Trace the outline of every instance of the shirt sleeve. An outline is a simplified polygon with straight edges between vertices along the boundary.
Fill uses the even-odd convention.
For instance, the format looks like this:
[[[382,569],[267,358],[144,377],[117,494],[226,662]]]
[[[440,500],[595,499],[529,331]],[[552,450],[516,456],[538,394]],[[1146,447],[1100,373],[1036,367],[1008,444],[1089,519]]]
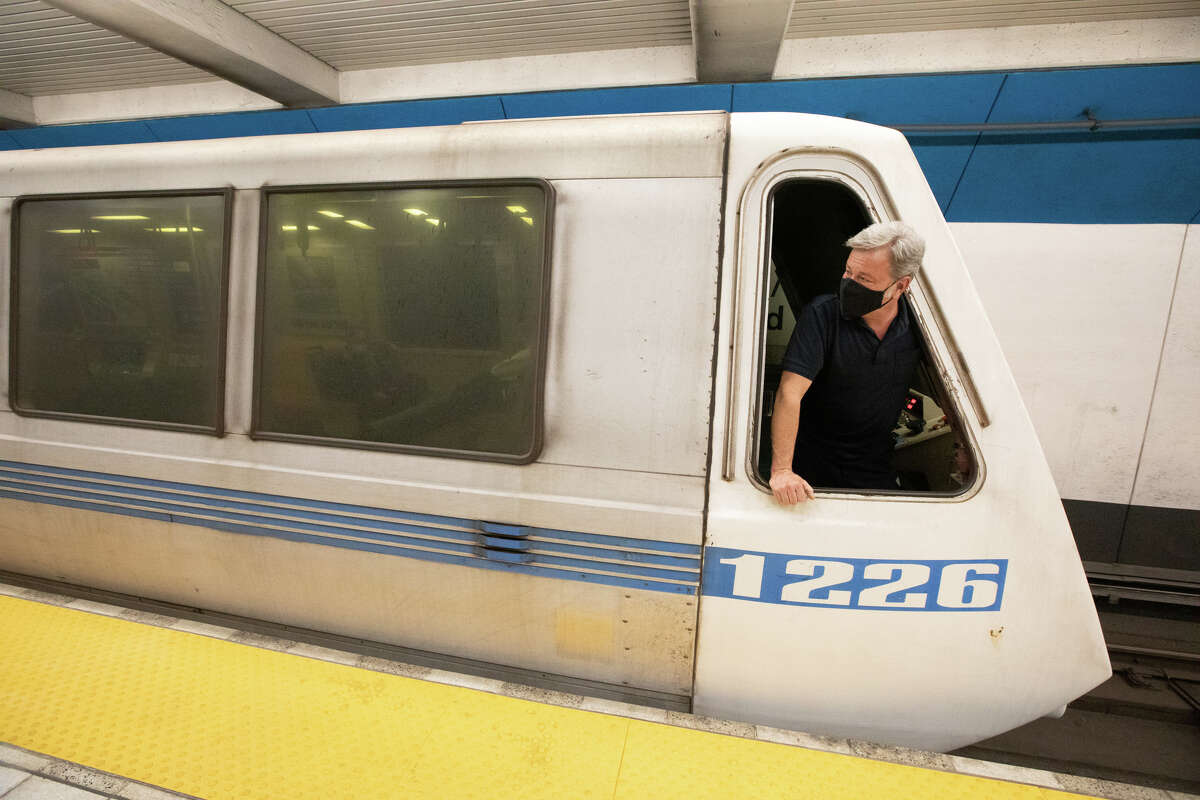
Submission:
[[[795,373],[811,380],[815,378],[824,366],[828,345],[828,337],[832,334],[828,310],[832,307],[827,296],[814,300],[803,308],[797,320],[782,362],[782,368],[786,371]]]

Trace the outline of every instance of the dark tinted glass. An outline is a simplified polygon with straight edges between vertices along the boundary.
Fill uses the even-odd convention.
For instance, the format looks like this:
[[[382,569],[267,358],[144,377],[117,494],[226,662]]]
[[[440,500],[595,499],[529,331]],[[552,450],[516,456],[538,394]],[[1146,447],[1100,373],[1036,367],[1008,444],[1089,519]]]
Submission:
[[[37,414],[73,414],[219,429],[222,347],[223,251],[226,195],[214,195],[24,200],[17,207],[16,315],[12,326],[16,336],[14,404],[20,411]]]
[[[540,351],[543,331],[543,296],[547,201],[541,185],[489,186],[271,193],[267,197],[259,375],[258,432],[370,443],[383,446],[432,448],[518,460],[532,455],[536,440]]]

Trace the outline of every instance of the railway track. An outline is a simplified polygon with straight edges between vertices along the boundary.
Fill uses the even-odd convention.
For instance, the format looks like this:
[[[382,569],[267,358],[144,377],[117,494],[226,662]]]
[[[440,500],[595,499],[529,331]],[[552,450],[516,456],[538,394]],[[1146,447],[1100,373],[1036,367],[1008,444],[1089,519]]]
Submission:
[[[1110,574],[1090,577],[1113,668],[1113,677],[1070,705],[1061,719],[1043,719],[956,752],[968,757],[1192,793],[1200,793],[1200,590],[1188,581],[1124,580]]]

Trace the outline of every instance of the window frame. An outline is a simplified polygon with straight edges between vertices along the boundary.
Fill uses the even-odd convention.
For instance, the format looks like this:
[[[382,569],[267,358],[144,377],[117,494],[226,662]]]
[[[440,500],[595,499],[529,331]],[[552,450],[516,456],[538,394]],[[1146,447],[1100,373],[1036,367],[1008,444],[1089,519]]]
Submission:
[[[340,183],[264,186],[260,190],[258,249],[256,269],[255,327],[250,438],[257,441],[271,441],[347,449],[398,453],[464,460],[523,465],[533,463],[540,456],[544,441],[545,381],[549,340],[556,191],[551,182],[541,177],[502,178]],[[324,192],[515,187],[532,186],[543,190],[544,223],[538,329],[533,398],[533,436],[528,452],[514,455],[477,451],[268,431],[261,428],[266,271],[269,220],[268,205],[272,195]]]
[[[881,197],[875,201],[869,188],[851,175],[826,166],[788,165],[770,177],[763,193],[762,240],[759,256],[760,279],[756,283],[755,357],[749,409],[744,468],[751,484],[766,494],[772,493],[769,483],[758,474],[762,437],[770,435],[769,427],[764,431],[761,424],[765,401],[766,351],[772,246],[774,233],[775,195],[780,188],[796,181],[835,183],[854,194],[871,223],[900,219],[882,188],[883,184],[870,168],[843,153],[838,156],[865,173],[863,177],[873,183]],[[974,496],[982,486],[986,472],[981,448],[971,427],[966,421],[962,400],[942,376],[952,374],[932,343],[931,330],[940,338],[948,337],[936,296],[918,272],[910,286],[908,305],[920,332],[922,358],[934,380],[940,381],[940,396],[934,398],[949,405],[944,409],[952,424],[952,430],[969,450],[973,467],[969,481],[960,489],[952,492],[834,488],[813,488],[817,494],[832,498],[916,502],[962,502]]]
[[[227,339],[229,316],[229,283],[234,196],[233,186],[161,190],[110,191],[87,193],[66,193],[23,195],[13,199],[10,227],[9,325],[8,402],[13,412],[22,417],[52,419],[148,429],[203,434],[220,438],[225,436],[226,399]],[[220,285],[219,309],[216,343],[217,351],[214,425],[210,426],[88,414],[77,412],[47,411],[22,407],[18,403],[18,370],[20,293],[19,289],[20,261],[20,209],[26,202],[47,201],[181,197],[197,197],[218,195],[223,199],[221,261],[218,274]]]

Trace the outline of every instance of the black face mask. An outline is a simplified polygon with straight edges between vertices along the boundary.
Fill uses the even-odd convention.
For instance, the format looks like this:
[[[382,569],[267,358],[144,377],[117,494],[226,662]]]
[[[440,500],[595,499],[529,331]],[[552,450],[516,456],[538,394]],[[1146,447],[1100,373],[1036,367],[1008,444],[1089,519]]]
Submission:
[[[888,288],[895,284],[895,281],[882,291],[872,290],[849,278],[842,277],[839,291],[839,299],[843,316],[849,319],[861,317],[883,306],[883,297]]]

